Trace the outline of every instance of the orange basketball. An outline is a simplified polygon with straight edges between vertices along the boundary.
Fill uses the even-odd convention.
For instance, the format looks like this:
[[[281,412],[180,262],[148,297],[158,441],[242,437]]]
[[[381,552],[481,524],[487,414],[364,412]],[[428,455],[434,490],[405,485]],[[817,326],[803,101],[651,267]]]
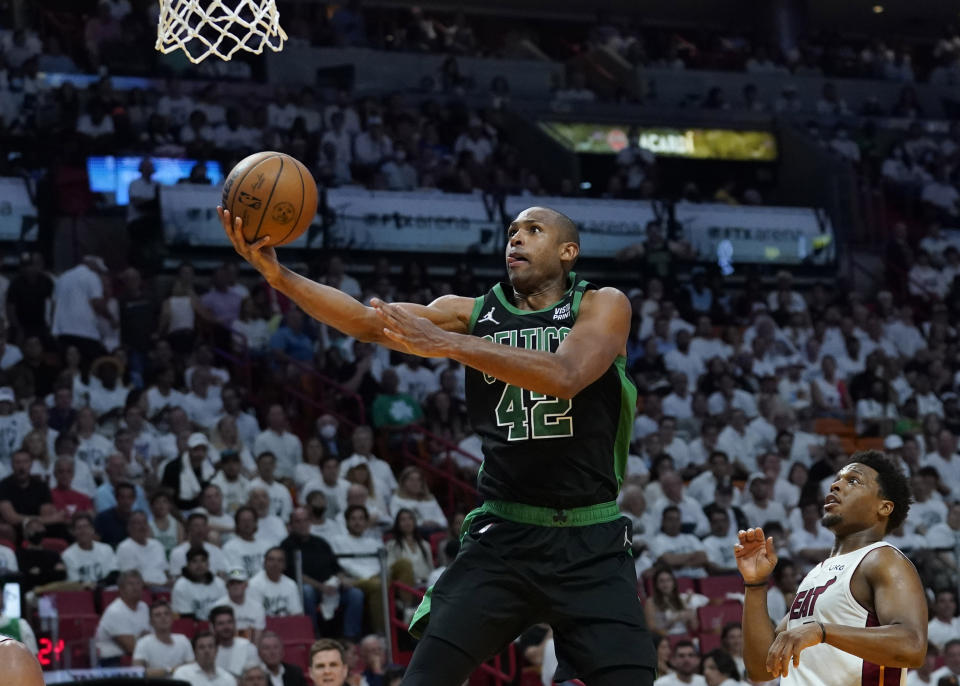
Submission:
[[[242,160],[231,170],[223,186],[221,204],[234,216],[242,217],[242,228],[245,239],[251,243],[269,235],[271,246],[283,245],[296,240],[310,225],[317,210],[318,192],[314,179],[306,167],[296,159],[283,153],[267,151],[254,154]]]

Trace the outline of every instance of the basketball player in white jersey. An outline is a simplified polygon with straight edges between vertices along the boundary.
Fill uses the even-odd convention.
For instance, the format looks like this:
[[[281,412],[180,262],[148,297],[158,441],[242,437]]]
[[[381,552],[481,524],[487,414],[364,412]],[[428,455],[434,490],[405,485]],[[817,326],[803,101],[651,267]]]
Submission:
[[[740,532],[734,555],[747,588],[743,619],[743,656],[748,677],[756,681],[767,681],[782,676],[781,686],[890,686],[906,684],[906,668],[923,665],[927,644],[927,604],[922,584],[912,563],[896,548],[882,540],[887,531],[895,529],[905,520],[910,500],[909,484],[901,471],[879,451],[866,451],[853,454],[851,463],[840,470],[825,499],[822,524],[833,532],[835,539],[831,554],[805,577],[786,615],[774,629],[767,614],[767,582],[777,562],[773,541],[759,527]]]

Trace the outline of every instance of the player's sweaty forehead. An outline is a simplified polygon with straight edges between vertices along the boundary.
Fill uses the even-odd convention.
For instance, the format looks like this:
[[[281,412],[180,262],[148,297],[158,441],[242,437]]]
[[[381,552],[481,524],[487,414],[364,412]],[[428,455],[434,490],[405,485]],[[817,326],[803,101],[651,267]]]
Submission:
[[[843,479],[849,475],[857,477],[866,483],[876,483],[877,473],[874,469],[863,464],[854,462],[847,465],[840,469],[836,475],[836,479]]]
[[[566,216],[552,209],[543,207],[531,207],[521,212],[511,223],[507,230],[508,234],[514,229],[525,228],[534,224],[546,229],[548,233],[555,234],[561,241],[570,241],[579,244],[579,237],[576,225]]]
[[[552,226],[556,221],[556,213],[544,208],[528,208],[520,213],[511,223],[509,227],[523,227],[535,223],[547,226]]]

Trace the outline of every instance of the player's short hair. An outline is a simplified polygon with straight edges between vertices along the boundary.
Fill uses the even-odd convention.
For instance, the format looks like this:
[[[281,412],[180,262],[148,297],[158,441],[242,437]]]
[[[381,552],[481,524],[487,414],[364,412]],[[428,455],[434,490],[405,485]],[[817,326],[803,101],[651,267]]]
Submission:
[[[314,656],[320,652],[335,650],[340,654],[341,661],[345,663],[346,655],[346,651],[343,644],[333,639],[325,638],[315,641],[311,646],[309,656],[311,667]]]
[[[891,501],[894,507],[886,523],[885,533],[896,529],[906,520],[910,507],[912,497],[908,479],[899,467],[882,452],[875,450],[868,450],[855,453],[851,456],[850,461],[860,463],[876,471],[879,495],[883,498]]]

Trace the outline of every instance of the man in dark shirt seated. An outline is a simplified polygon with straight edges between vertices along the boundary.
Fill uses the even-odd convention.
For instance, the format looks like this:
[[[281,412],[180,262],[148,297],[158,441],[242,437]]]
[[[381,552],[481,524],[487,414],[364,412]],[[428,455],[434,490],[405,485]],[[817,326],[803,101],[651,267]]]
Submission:
[[[175,494],[175,505],[182,510],[190,510],[199,507],[203,489],[214,475],[215,471],[208,456],[209,442],[203,433],[192,433],[188,440],[188,452],[170,461],[163,470],[162,485]]]
[[[136,491],[133,485],[128,482],[117,483],[114,489],[117,505],[99,513],[94,522],[96,530],[100,536],[102,542],[114,547],[127,537],[127,524],[136,499]]]
[[[21,575],[21,585],[23,591],[30,591],[36,587],[67,579],[66,567],[59,553],[45,548],[41,545],[41,541],[49,535],[47,529],[39,519],[34,518],[27,521],[24,530],[24,544],[17,554]]]
[[[24,520],[30,518],[39,518],[44,525],[59,527],[66,531],[65,518],[53,505],[50,489],[39,476],[31,475],[32,456],[26,450],[18,450],[13,453],[11,460],[13,474],[0,481],[0,518],[14,528],[17,533],[21,532]],[[60,535],[56,532],[50,535]]]
[[[286,573],[293,578],[296,570],[295,560],[297,551],[301,552],[302,564],[302,585],[304,612],[313,620],[315,633],[320,636],[319,618],[319,604],[323,602],[325,593],[331,594],[337,592],[336,577],[340,569],[335,553],[326,540],[310,534],[311,520],[306,508],[300,507],[293,510],[290,520],[290,534],[280,545],[286,555]],[[340,600],[338,604],[344,608],[345,627],[342,634],[355,640],[360,632],[360,626],[347,626],[352,624],[351,619],[358,618],[362,621],[364,599],[363,592],[357,588],[339,588]],[[354,633],[347,632],[348,627]],[[332,615],[324,619],[331,619]]]

